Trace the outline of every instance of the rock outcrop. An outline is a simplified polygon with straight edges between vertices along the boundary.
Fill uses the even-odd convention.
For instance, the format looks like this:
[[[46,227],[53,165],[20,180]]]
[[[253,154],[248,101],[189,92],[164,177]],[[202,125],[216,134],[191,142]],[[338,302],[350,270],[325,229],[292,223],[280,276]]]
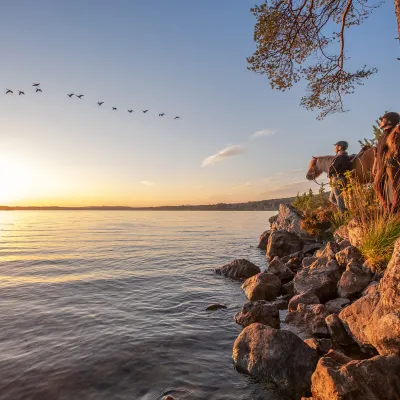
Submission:
[[[261,300],[259,301],[249,302],[245,303],[241,311],[235,315],[235,322],[244,327],[256,322],[266,325],[279,330],[280,326],[279,311],[277,306],[266,301]]]
[[[392,356],[385,357],[381,356],[377,356],[367,360],[358,361],[352,360],[340,353],[331,350],[323,357],[319,361],[316,369],[312,377],[312,399],[317,400],[398,400],[400,397],[400,358]]]
[[[288,398],[294,399],[298,399],[310,392],[311,376],[316,366],[318,358],[316,351],[311,348],[292,332],[285,330],[277,330],[258,323],[254,323],[244,329],[235,341],[233,349],[233,359],[236,366],[241,370],[246,372],[255,377],[272,382],[287,394]]]
[[[215,269],[215,273],[234,279],[239,279],[237,280],[245,279],[249,278],[259,273],[260,273],[260,268],[251,262],[245,259],[237,259],[221,267]]]
[[[400,356],[400,238],[396,241],[393,254],[384,275],[379,284],[378,291],[365,295],[340,312],[339,317],[349,334],[361,345],[368,346],[372,346],[382,355],[393,355]]]
[[[243,283],[242,287],[247,297],[250,301],[263,300],[274,301],[279,294],[281,286],[281,281],[275,275],[264,272],[256,275],[248,279]]]
[[[283,230],[294,233],[298,235],[307,235],[306,232],[301,229],[300,225],[303,218],[303,213],[299,210],[293,206],[288,204],[281,204],[279,208],[279,212],[278,214],[271,224],[271,230]]]

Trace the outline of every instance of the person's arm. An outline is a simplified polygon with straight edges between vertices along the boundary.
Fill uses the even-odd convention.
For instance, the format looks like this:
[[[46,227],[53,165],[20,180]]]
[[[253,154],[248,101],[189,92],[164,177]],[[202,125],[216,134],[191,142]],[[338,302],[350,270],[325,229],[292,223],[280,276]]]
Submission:
[[[328,171],[328,178],[330,178],[335,175],[337,174],[338,158],[340,157],[335,157]]]

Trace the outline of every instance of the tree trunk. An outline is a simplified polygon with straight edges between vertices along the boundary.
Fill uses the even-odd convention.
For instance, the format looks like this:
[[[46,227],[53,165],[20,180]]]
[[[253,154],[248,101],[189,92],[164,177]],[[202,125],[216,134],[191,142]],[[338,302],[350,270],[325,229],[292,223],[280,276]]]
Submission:
[[[400,41],[400,0],[394,0],[395,6],[396,17],[397,21],[398,29],[398,38]]]

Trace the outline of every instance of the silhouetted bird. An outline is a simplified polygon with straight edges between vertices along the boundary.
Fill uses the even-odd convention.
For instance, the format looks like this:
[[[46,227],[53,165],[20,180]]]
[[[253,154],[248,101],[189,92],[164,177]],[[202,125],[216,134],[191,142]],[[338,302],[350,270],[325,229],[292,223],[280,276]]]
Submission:
[[[181,118],[178,116],[177,115],[174,119],[174,120],[179,119]]]
[[[149,111],[147,110],[143,110],[142,109],[143,113],[147,113]]]
[[[18,90],[19,91],[19,95],[24,95],[26,94],[22,91]]]
[[[11,93],[12,95],[13,93],[13,91],[9,89],[6,89],[6,93],[5,94]]]
[[[36,92],[42,92],[42,89],[38,88],[36,88]]]
[[[39,83],[35,83],[31,86],[37,87],[41,84]]]
[[[67,96],[69,96],[71,98],[73,98],[71,97],[75,95],[72,93],[71,94],[67,94]]]
[[[112,110],[117,110],[117,108],[116,107],[112,107]]]
[[[98,102],[97,104],[100,106],[105,102]]]
[[[159,116],[161,117],[165,115],[165,113],[160,113]]]
[[[76,95],[76,97],[78,97],[79,99],[83,99],[81,98],[85,95]]]
[[[130,113],[132,113],[134,111],[132,110],[126,110]]]

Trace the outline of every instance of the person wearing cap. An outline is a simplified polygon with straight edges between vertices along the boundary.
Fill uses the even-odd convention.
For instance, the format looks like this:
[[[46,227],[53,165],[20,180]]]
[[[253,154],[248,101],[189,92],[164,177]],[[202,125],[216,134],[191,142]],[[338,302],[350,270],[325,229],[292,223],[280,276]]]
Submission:
[[[328,172],[328,176],[330,180],[331,191],[329,200],[335,205],[337,206],[339,212],[344,213],[346,210],[342,192],[346,184],[346,180],[345,173],[352,169],[351,161],[346,151],[348,147],[348,143],[345,141],[339,141],[334,144],[334,149],[336,156],[333,160]]]
[[[396,112],[386,112],[383,116],[379,118],[380,122],[380,127],[382,134],[378,139],[374,169],[375,174],[374,183],[374,188],[380,199],[384,209],[397,213],[400,209],[400,158],[399,154],[400,150],[400,115]]]

